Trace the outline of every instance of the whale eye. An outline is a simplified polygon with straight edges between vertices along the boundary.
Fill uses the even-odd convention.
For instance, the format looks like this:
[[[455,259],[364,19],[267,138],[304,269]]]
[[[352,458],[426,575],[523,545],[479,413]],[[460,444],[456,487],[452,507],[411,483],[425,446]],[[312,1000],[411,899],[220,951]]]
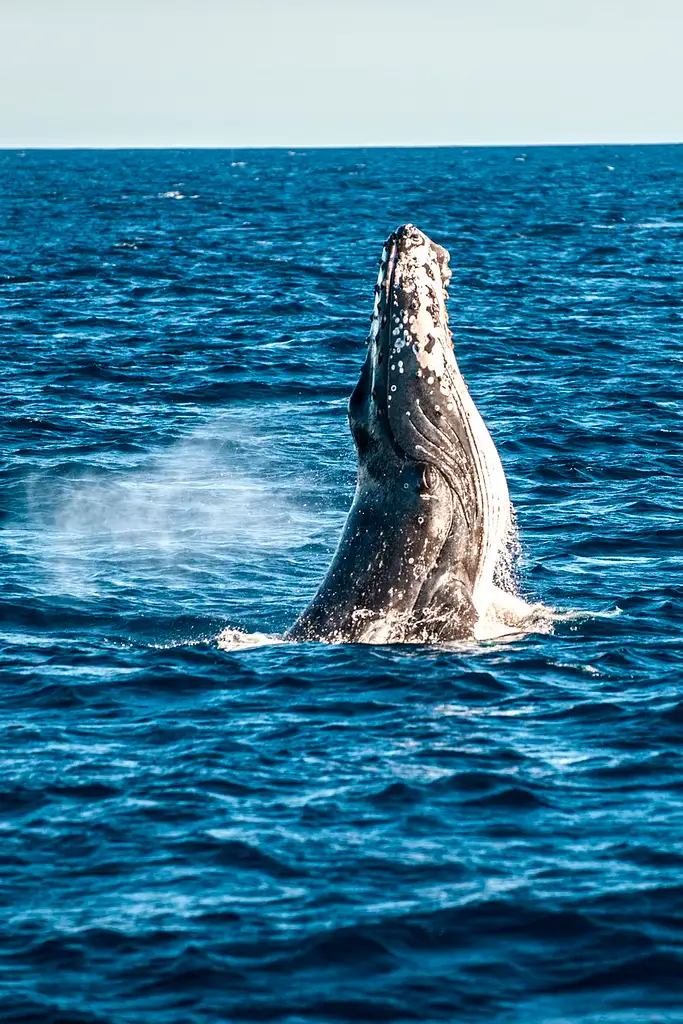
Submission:
[[[427,464],[423,467],[421,485],[420,490],[424,493],[431,493],[435,491],[437,487],[439,478],[439,474],[435,467],[431,464]]]

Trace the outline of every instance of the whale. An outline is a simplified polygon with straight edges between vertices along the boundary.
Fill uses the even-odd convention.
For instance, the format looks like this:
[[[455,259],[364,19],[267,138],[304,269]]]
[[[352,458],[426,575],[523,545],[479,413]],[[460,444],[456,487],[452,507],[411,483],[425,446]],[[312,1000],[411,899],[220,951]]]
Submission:
[[[412,224],[403,224],[391,233],[382,249],[365,360],[348,404],[348,419],[357,454],[357,482],[352,504],[331,563],[318,591],[285,636],[290,640],[353,643],[444,643],[483,637],[494,608],[515,619],[528,606],[505,586],[501,567],[506,561],[514,521],[504,469],[493,439],[470,394],[457,362],[447,311],[448,288],[452,275],[448,251]]]

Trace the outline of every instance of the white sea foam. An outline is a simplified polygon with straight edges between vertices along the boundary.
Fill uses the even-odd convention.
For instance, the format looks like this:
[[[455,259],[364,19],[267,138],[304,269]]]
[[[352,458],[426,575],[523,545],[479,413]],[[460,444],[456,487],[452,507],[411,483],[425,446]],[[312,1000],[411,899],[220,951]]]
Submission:
[[[287,642],[285,637],[257,632],[251,633],[227,627],[216,636],[215,641],[220,649],[226,651],[234,651],[267,646],[279,645]]]
[[[537,602],[527,602],[523,598],[499,592],[496,599],[494,595],[484,617],[479,621],[473,640],[444,642],[437,645],[452,650],[464,650],[472,654],[482,645],[497,641],[510,643],[520,641],[531,635],[551,635],[557,622],[579,622],[614,618],[621,614],[620,608],[603,611],[580,609],[560,609]],[[237,651],[287,644],[299,644],[284,636],[257,632],[251,633],[227,627],[213,639],[220,650]],[[356,642],[370,646],[398,642],[385,637],[380,624],[377,628],[365,638]],[[322,642],[329,644],[339,644],[347,642],[340,636],[333,636]],[[590,674],[599,674],[598,670],[590,666],[581,666],[582,670]]]
[[[654,220],[641,222],[636,224],[635,227],[642,230],[674,229],[683,227],[683,220],[674,220],[656,219]]]

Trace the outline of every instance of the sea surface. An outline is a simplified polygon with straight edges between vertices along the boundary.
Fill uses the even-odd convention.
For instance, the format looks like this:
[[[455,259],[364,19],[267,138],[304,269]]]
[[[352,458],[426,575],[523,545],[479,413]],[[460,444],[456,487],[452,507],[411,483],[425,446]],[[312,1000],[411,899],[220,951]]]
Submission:
[[[0,1021],[42,1024],[215,1024],[219,1022],[485,1022],[489,1024],[658,1024],[683,1020],[683,147],[0,153],[0,612]],[[353,493],[356,463],[344,408],[363,361],[377,262],[386,235],[410,220],[452,251],[451,320],[458,360],[501,453],[521,533],[516,571],[520,593],[559,610],[553,633],[450,647],[287,644],[279,640],[324,576]],[[227,651],[215,639],[225,628],[241,632]]]

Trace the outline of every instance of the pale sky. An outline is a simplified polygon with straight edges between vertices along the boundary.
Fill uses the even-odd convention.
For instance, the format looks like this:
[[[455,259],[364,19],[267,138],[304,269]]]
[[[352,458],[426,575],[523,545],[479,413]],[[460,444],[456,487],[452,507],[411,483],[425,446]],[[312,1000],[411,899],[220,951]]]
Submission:
[[[252,147],[263,146],[444,145],[683,141],[683,0],[327,0],[13,0],[0,0],[0,147]]]

